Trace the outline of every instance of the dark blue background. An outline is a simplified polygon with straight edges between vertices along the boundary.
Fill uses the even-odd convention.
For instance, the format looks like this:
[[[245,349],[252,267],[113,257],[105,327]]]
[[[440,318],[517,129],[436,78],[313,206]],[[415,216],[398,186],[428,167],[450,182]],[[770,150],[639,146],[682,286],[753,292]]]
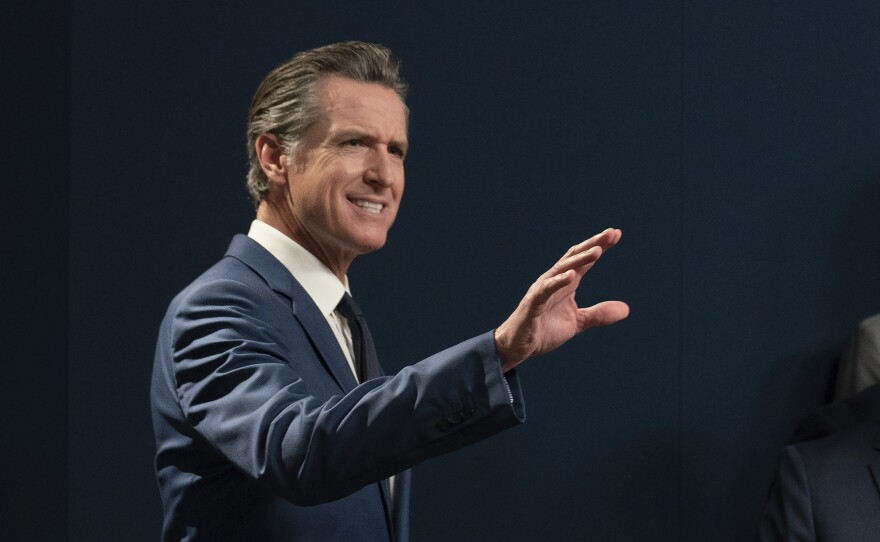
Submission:
[[[223,254],[231,235],[246,231],[253,214],[245,188],[244,119],[252,92],[266,71],[298,50],[348,38],[382,42],[403,58],[412,112],[405,202],[386,249],[357,261],[350,271],[351,285],[370,320],[385,368],[392,371],[501,323],[533,280],[571,244],[608,226],[622,228],[624,239],[589,275],[578,297],[584,304],[615,297],[631,303],[631,317],[615,327],[591,331],[522,369],[529,423],[468,449],[423,464],[414,471],[413,536],[416,541],[481,540],[747,540],[754,531],[782,444],[803,417],[826,401],[839,346],[858,320],[880,310],[880,5],[876,2],[608,1],[566,6],[532,2],[369,3],[323,2],[96,2],[4,8],[19,27],[4,52],[4,67],[19,98],[8,103],[3,179],[10,187],[4,291],[21,329],[9,340],[4,402],[11,445],[5,455],[16,474],[3,500],[22,509],[11,532],[74,540],[157,540],[162,515],[153,473],[148,383],[156,329],[170,297]]]

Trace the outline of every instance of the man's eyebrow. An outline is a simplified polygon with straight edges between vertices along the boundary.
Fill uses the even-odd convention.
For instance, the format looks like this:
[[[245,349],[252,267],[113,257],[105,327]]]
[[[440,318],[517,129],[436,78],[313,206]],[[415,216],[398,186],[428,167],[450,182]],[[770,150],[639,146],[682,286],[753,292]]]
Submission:
[[[359,129],[355,128],[345,128],[347,129],[342,129],[331,134],[331,137],[335,140],[339,140],[353,138],[359,139],[362,138],[371,138],[371,137],[366,130]]]
[[[345,128],[331,134],[331,139],[334,141],[344,141],[350,139],[363,139],[373,141],[378,139],[367,130],[356,128]],[[393,138],[389,140],[389,145],[396,146],[404,150],[408,149],[409,146],[408,139],[404,138],[403,139]]]

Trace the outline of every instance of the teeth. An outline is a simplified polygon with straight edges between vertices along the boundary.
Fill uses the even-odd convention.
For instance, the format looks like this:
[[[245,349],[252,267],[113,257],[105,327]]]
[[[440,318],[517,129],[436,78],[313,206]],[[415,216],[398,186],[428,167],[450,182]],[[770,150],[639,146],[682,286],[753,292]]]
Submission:
[[[354,204],[368,211],[369,212],[377,214],[381,212],[383,205],[379,203],[374,203],[362,200],[353,200]]]

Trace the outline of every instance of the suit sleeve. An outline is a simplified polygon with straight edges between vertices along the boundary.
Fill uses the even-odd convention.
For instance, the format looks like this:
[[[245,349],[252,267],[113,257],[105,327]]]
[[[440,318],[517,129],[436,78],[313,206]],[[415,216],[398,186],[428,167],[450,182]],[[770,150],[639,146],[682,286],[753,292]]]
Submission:
[[[407,367],[396,375],[367,381],[350,392],[319,399],[308,381],[307,372],[321,363],[310,344],[290,344],[290,330],[278,325],[277,299],[262,298],[246,285],[223,279],[191,292],[171,314],[168,330],[170,376],[184,420],[209,445],[240,469],[292,502],[303,505],[329,502],[411,467],[428,458],[450,452],[524,421],[522,398],[515,374],[502,375],[491,331]],[[285,326],[292,319],[288,311]]]
[[[811,492],[804,462],[796,446],[789,446],[784,449],[777,476],[772,488],[759,528],[757,540],[761,542],[804,542],[816,540],[815,529],[813,521]]]

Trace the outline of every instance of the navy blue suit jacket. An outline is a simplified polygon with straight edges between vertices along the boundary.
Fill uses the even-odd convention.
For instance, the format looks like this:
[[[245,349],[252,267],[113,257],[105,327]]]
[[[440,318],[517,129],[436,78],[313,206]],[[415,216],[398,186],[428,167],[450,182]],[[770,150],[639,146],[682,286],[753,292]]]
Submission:
[[[880,383],[846,400],[829,405],[803,425],[796,436],[798,440],[814,438],[785,448],[760,527],[758,538],[763,542],[778,541],[845,542],[880,541]]]
[[[240,234],[234,238],[224,258],[174,298],[161,325],[154,363],[151,394],[157,448],[156,469],[165,514],[163,540],[407,541],[408,537],[409,468],[426,459],[455,450],[524,421],[525,412],[516,374],[502,375],[491,331],[403,369],[399,374],[357,383],[330,327],[309,296],[280,262],[254,240]],[[398,475],[393,502],[381,480]]]
[[[761,525],[758,538],[763,542],[870,542],[880,541],[880,422],[870,422],[850,428],[821,439],[789,446],[784,450],[777,477]]]

